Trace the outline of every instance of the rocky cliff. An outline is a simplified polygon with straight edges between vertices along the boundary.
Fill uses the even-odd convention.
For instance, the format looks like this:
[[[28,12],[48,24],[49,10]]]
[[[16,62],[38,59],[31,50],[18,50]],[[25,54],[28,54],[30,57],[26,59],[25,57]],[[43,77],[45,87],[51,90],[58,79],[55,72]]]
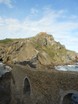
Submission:
[[[67,50],[64,45],[61,45],[60,42],[56,42],[53,37],[53,36],[48,34],[44,32],[40,32],[42,33],[37,34],[35,37],[23,39],[9,39],[1,40],[0,43],[0,61],[3,61],[4,63],[8,62],[9,63],[19,63],[24,65],[28,65],[27,64],[32,67],[36,67],[36,65],[40,64],[45,66],[46,65],[51,65],[66,64],[70,63],[76,60],[75,59],[75,58],[78,54],[76,52]]]

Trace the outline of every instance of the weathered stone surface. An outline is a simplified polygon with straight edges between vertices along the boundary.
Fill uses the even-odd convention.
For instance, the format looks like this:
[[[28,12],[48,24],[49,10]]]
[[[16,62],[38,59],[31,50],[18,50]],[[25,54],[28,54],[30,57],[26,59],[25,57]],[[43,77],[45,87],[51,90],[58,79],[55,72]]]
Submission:
[[[38,58],[39,62],[43,65],[51,65],[51,60],[50,56],[46,53],[44,52],[42,52],[38,54]]]
[[[55,41],[52,35],[50,35],[44,32],[40,32],[40,33],[35,36],[35,37],[24,39],[17,39],[11,41],[13,42],[9,43],[5,44],[7,45],[3,44],[0,44],[0,60],[4,62],[4,63],[8,62],[9,63],[14,63],[23,62],[21,63],[25,62],[29,62],[29,64],[31,64],[31,60],[35,59],[34,58],[34,57],[39,56],[39,58],[37,59],[40,59],[36,61],[38,61],[42,64],[44,65],[55,64],[53,65],[60,64],[67,64],[72,62],[75,61],[75,56],[78,56],[78,54],[75,52],[67,50],[64,45],[62,45],[58,42]]]
[[[9,66],[3,65],[5,64],[0,63],[0,104],[10,104],[11,98],[11,78],[12,80],[11,75],[11,70],[12,70]]]
[[[15,82],[16,80],[15,87],[16,90],[13,89],[13,95],[12,95],[14,99],[13,100],[11,104],[39,104],[64,104],[63,102],[65,101],[65,104],[70,104],[68,103],[66,103],[66,99],[63,100],[63,99],[68,93],[70,96],[71,92],[73,94],[75,94],[76,91],[78,94],[78,73],[76,72],[67,72],[55,71],[53,70],[49,72],[50,71],[39,71],[29,70],[29,67],[25,66],[26,67],[19,66],[21,65],[17,65],[15,66],[14,64],[13,68],[12,73],[14,76]],[[27,95],[21,92],[25,91],[24,90],[24,82],[26,78],[29,80],[29,85],[26,85],[27,89],[26,90],[31,92]],[[16,103],[13,102],[15,99]]]

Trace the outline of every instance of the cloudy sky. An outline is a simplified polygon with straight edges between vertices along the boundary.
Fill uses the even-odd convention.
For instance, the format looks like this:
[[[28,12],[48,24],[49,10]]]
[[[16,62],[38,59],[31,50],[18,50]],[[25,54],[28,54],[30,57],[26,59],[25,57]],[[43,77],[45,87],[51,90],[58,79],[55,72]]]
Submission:
[[[40,32],[46,32],[53,35],[56,41],[60,41],[63,45],[65,45],[67,49],[73,50],[78,52],[78,0],[0,0],[0,39],[11,38],[24,38],[33,36]]]

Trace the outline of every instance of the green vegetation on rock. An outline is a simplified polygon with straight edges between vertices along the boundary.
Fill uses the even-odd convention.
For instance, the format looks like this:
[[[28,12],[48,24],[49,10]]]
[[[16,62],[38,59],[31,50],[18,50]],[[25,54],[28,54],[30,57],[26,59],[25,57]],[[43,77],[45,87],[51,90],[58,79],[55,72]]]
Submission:
[[[8,43],[13,42],[13,40],[8,38],[7,38],[3,40],[0,40],[0,43],[4,44]]]
[[[60,42],[56,42],[53,37],[53,36],[48,34],[44,32],[42,32],[38,34],[34,37],[25,39],[8,39],[0,40],[0,43],[3,43],[1,44],[0,45],[0,56],[3,60],[4,62],[4,59],[6,63],[7,62],[7,58],[9,57],[9,61],[12,62],[18,62],[31,61],[32,63],[36,63],[39,62],[44,65],[50,65],[55,64],[53,65],[63,64],[67,64],[72,62],[75,61],[75,57],[78,56],[78,54],[76,52],[67,50],[64,45],[61,45]],[[37,62],[35,62],[30,60],[34,60]]]

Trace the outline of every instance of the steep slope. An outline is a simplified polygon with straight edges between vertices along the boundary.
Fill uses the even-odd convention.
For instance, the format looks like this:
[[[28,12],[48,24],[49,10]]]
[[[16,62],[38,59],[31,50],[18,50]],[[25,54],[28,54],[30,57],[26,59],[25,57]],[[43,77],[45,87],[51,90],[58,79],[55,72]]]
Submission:
[[[75,61],[75,57],[78,56],[78,54],[76,52],[72,51],[66,49],[65,46],[60,44],[60,42],[56,42],[53,37],[53,36],[43,32],[42,32],[38,34],[37,35],[37,36],[31,39],[33,42],[35,49],[37,49],[39,51],[39,55],[41,60],[40,60],[42,64],[44,62],[43,59],[46,61],[44,64],[52,64],[50,63],[57,64],[67,64],[72,62]]]
[[[67,64],[72,62],[75,61],[75,58],[77,55],[78,54],[72,51],[67,50],[64,45],[62,45],[58,42],[55,41],[52,35],[50,35],[44,32],[42,32],[38,34],[34,37],[25,39],[16,39],[10,40],[10,39],[7,41],[1,41],[0,44],[0,61],[6,62],[15,63],[19,63],[25,65],[29,64],[30,66],[34,67],[38,64],[45,65],[52,65],[63,64]]]

